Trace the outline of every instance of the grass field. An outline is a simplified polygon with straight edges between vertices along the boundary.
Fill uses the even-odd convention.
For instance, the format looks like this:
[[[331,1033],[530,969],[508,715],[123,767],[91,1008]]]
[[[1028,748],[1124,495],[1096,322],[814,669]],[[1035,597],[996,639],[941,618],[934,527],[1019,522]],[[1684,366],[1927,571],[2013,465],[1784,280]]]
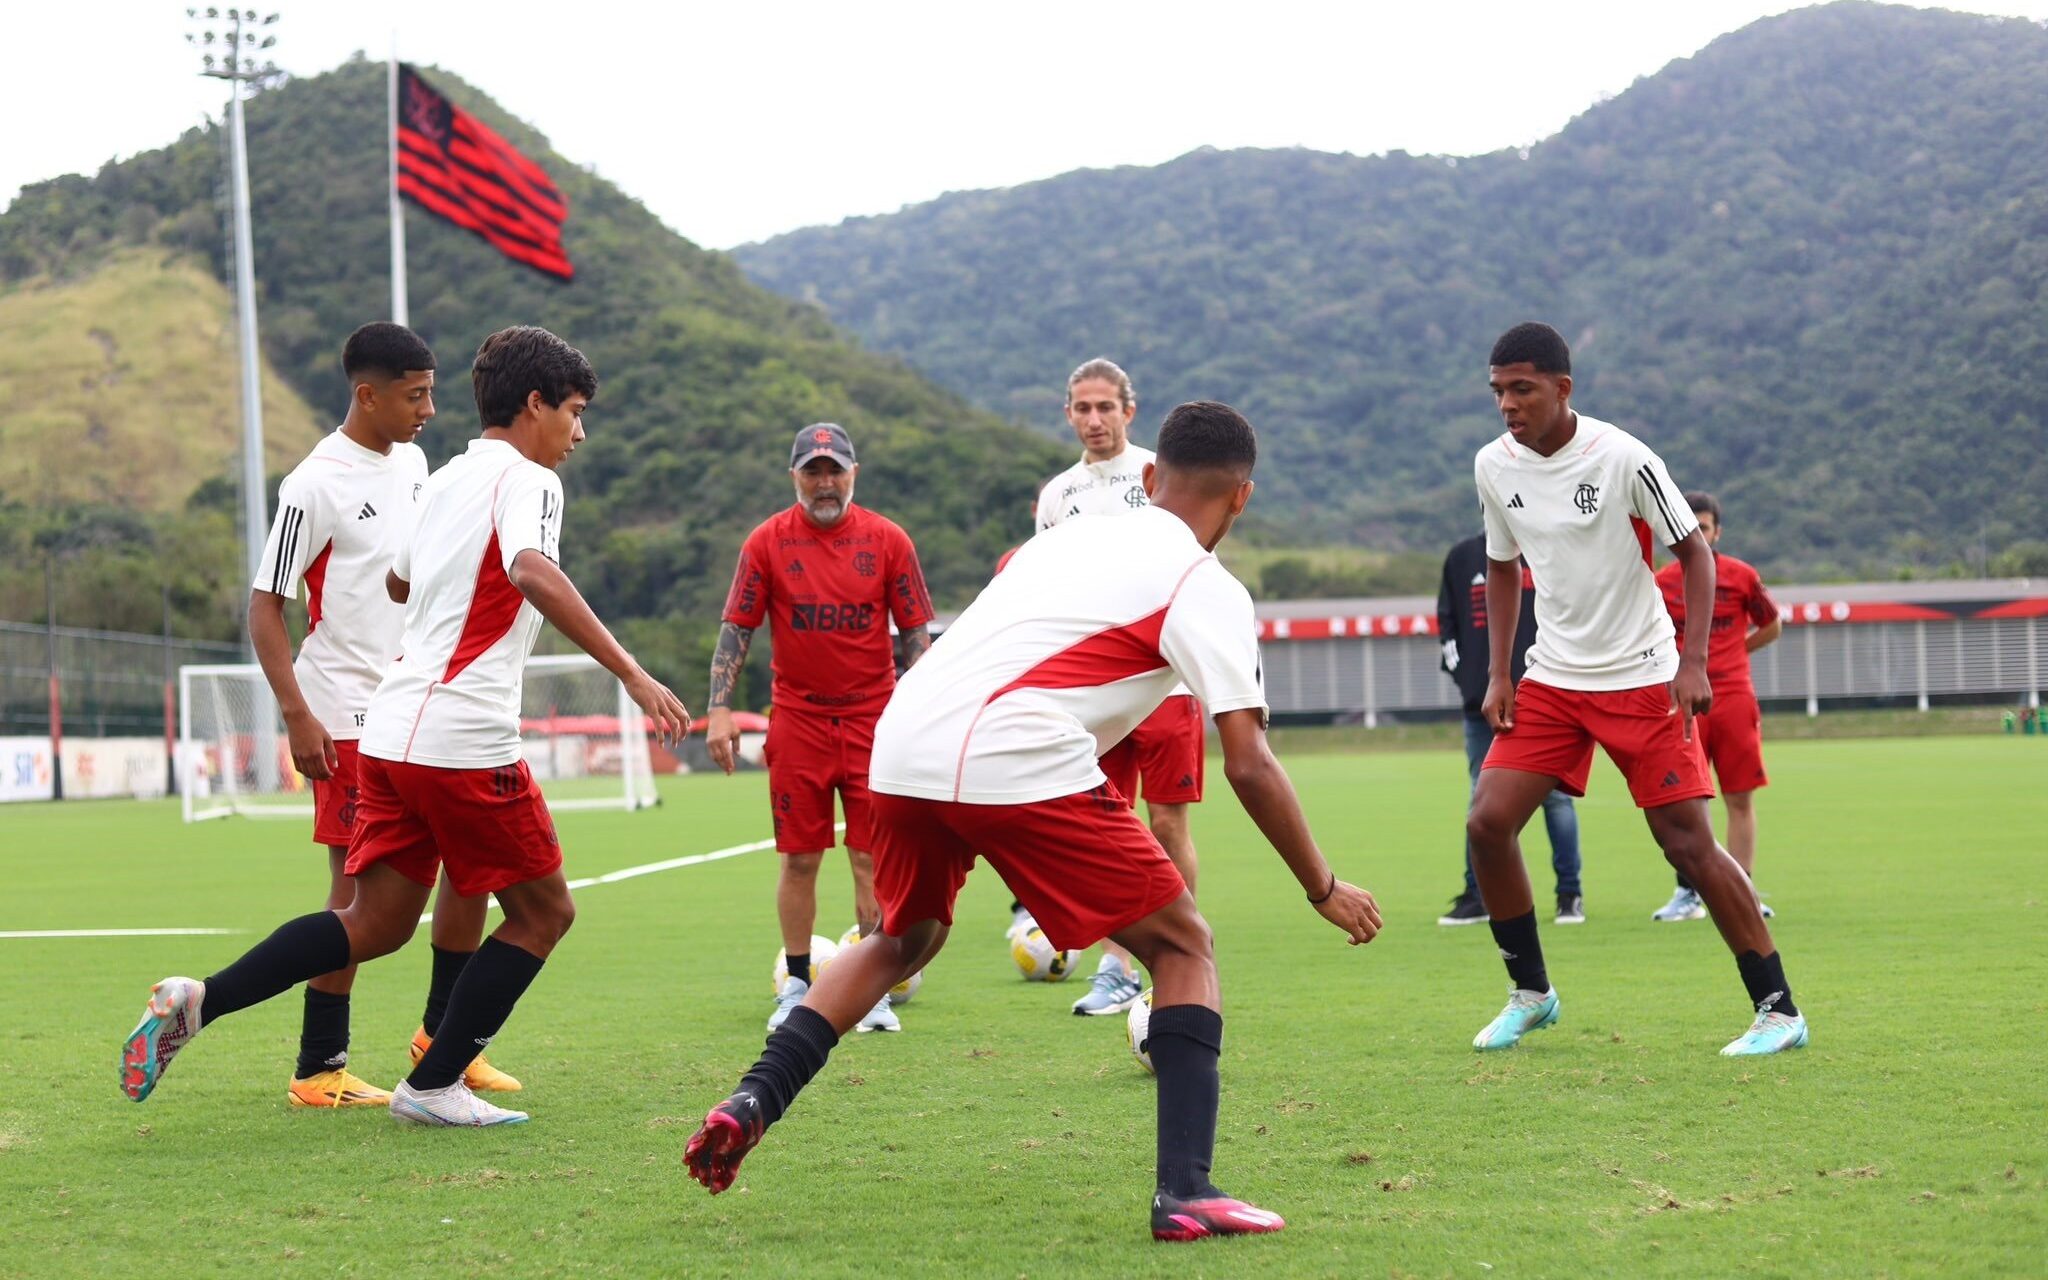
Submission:
[[[1588,924],[1544,931],[1564,1021],[1509,1053],[1478,1058],[1468,1039],[1500,1005],[1506,983],[1485,931],[1433,925],[1455,885],[1464,764],[1458,753],[1291,754],[1287,760],[1335,865],[1379,895],[1388,927],[1371,947],[1353,950],[1316,918],[1220,784],[1195,819],[1228,1016],[1217,1181],[1290,1219],[1276,1238],[1157,1247],[1148,1239],[1153,1087],[1124,1051],[1121,1020],[1068,1017],[1079,981],[1051,988],[1018,982],[1000,939],[1008,896],[985,867],[969,882],[953,947],[934,964],[899,1036],[851,1037],[726,1195],[711,1199],[680,1172],[682,1139],[759,1049],[774,949],[771,854],[751,854],[585,890],[578,923],[493,1049],[493,1060],[527,1079],[531,1125],[473,1133],[402,1130],[380,1112],[311,1113],[284,1105],[300,1006],[296,993],[209,1027],[141,1107],[118,1095],[115,1055],[151,981],[172,971],[204,976],[256,936],[0,941],[0,1275],[422,1275],[1156,1276],[2039,1275],[2048,1252],[2048,892],[2048,745],[2031,738],[1783,743],[1772,750],[1760,877],[1814,1045],[1784,1058],[1735,1062],[1715,1054],[1749,1019],[1735,968],[1709,924],[1652,925],[1670,884],[1613,772],[1602,766],[1583,812]],[[92,803],[0,809],[0,930],[144,927],[267,928],[318,900],[319,859],[295,825],[228,821],[183,828],[170,804]],[[571,813],[559,822],[573,877],[756,840],[767,827],[759,775],[672,779],[651,814]],[[367,968],[355,991],[355,1066],[375,1082],[396,1082],[425,987],[426,944]],[[832,862],[820,931],[835,935],[851,918],[846,878]]]

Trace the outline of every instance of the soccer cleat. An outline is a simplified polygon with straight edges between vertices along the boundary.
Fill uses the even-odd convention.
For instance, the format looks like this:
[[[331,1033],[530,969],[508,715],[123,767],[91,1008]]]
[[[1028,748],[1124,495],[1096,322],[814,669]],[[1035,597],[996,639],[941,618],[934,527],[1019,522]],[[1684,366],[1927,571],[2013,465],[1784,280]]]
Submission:
[[[292,1079],[288,1088],[289,1103],[295,1107],[332,1108],[363,1106],[387,1106],[394,1095],[365,1082],[343,1067],[317,1073],[309,1077]]]
[[[856,1029],[858,1033],[880,1032],[901,1032],[900,1017],[893,1011],[891,997],[886,992],[875,1007],[861,1020]]]
[[[1765,919],[1771,919],[1775,917],[1775,912],[1768,903],[1763,901],[1759,895],[1759,907],[1761,916]]]
[[[1072,1004],[1072,1013],[1079,1016],[1106,1016],[1124,1012],[1139,998],[1143,987],[1116,957],[1105,954],[1091,980],[1090,990]]]
[[[767,1021],[766,1028],[771,1032],[779,1028],[792,1010],[802,1004],[810,986],[805,980],[791,976],[785,979],[782,989],[775,998],[775,1008]]]
[[[200,1029],[202,1022],[200,1011],[206,989],[204,983],[185,977],[168,977],[153,986],[142,1018],[123,1044],[120,1067],[121,1090],[133,1101],[140,1102],[150,1096],[174,1056]]]
[[[1012,941],[1038,927],[1037,923],[1029,910],[1021,906],[1013,908],[1012,921],[1005,931],[1006,941]]]
[[[1548,1027],[1556,1023],[1559,1017],[1559,1002],[1555,990],[1543,993],[1517,989],[1511,991],[1510,999],[1500,1014],[1475,1036],[1473,1043],[1475,1049],[1483,1051],[1511,1048],[1528,1032]]]
[[[1554,923],[1559,925],[1582,924],[1585,920],[1582,895],[1575,894],[1567,895],[1560,894],[1557,898],[1557,909]]]
[[[480,1052],[464,1070],[463,1081],[470,1090],[481,1092],[517,1092],[523,1090],[523,1082],[490,1064],[484,1053]],[[410,1060],[416,1066],[432,1044],[432,1038],[422,1027],[416,1031],[409,1047]]]
[[[1436,921],[1441,926],[1458,926],[1488,922],[1490,917],[1479,896],[1461,893],[1453,902],[1451,908]]]
[[[684,1157],[688,1174],[715,1195],[732,1186],[742,1159],[760,1142],[766,1127],[759,1104],[752,1094],[740,1092],[711,1108],[698,1130],[687,1140]]]
[[[1152,1232],[1156,1241],[1189,1241],[1215,1236],[1274,1233],[1283,1229],[1286,1222],[1278,1215],[1238,1200],[1219,1195],[1206,1198],[1181,1200],[1160,1192],[1155,1195],[1152,1213]]]
[[[1704,903],[1695,890],[1688,888],[1678,888],[1667,904],[1653,913],[1652,920],[1662,922],[1678,922],[1705,918],[1707,914]]]
[[[391,1094],[389,1106],[393,1118],[403,1123],[434,1127],[483,1127],[527,1122],[528,1113],[498,1107],[477,1097],[461,1079],[450,1085],[437,1090],[418,1090],[405,1081]]]
[[[1766,1011],[1759,1013],[1750,1028],[1740,1037],[1723,1048],[1719,1053],[1728,1057],[1765,1055],[1806,1046],[1810,1040],[1804,1015],[1786,1015]]]

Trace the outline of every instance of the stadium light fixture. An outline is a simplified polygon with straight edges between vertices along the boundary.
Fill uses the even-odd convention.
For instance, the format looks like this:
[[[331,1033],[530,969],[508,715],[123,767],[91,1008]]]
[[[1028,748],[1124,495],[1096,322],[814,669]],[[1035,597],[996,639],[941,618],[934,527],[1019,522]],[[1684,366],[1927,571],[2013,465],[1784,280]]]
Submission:
[[[234,226],[234,263],[240,355],[240,380],[243,426],[243,529],[246,559],[252,580],[258,569],[267,528],[261,399],[246,136],[243,107],[244,83],[260,85],[279,76],[279,68],[267,56],[259,63],[255,53],[275,47],[275,35],[259,36],[250,26],[275,26],[278,14],[259,16],[256,11],[232,7],[225,12],[225,29],[215,29],[223,14],[210,6],[202,19],[197,9],[187,9],[188,17],[202,29],[186,35],[188,43],[203,51],[201,75],[229,82],[230,179]]]

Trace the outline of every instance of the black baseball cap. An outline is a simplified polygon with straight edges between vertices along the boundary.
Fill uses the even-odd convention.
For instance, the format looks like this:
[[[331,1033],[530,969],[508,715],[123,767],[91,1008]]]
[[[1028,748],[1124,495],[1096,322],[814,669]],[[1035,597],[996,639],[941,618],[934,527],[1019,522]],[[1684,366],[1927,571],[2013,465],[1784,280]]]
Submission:
[[[846,469],[851,470],[856,460],[854,448],[844,428],[835,423],[821,422],[802,427],[796,435],[792,448],[790,467],[794,470],[799,469],[812,459],[821,456],[830,457]]]

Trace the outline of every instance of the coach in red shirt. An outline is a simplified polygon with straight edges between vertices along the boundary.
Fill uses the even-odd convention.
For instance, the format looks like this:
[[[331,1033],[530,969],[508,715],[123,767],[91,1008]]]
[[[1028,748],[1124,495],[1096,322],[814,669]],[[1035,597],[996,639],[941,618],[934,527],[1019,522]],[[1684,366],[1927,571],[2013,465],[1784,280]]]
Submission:
[[[1753,792],[1768,784],[1761,750],[1760,709],[1754,691],[1750,655],[1779,638],[1783,627],[1779,611],[1752,565],[1717,550],[1722,530],[1720,503],[1710,494],[1690,491],[1685,496],[1714,555],[1716,574],[1707,668],[1713,701],[1709,714],[1696,720],[1694,730],[1711,762],[1726,811],[1726,847],[1745,872],[1753,874],[1757,834]],[[1665,922],[1702,918],[1706,908],[1682,873],[1673,899],[1652,916]],[[1685,611],[1679,566],[1675,561],[1658,572],[1657,581],[1676,627],[1683,631]],[[1767,904],[1761,909],[1767,918],[1774,914]]]
[[[730,701],[755,630],[767,619],[773,648],[773,711],[766,749],[776,848],[783,856],[776,902],[789,973],[767,1026],[773,1031],[803,998],[810,981],[810,940],[816,920],[816,876],[824,853],[834,845],[832,793],[840,795],[861,934],[872,932],[881,917],[873,886],[871,806],[867,776],[876,723],[895,685],[896,670],[913,664],[930,646],[931,601],[913,545],[899,525],[852,502],[859,467],[850,437],[838,424],[818,423],[798,431],[789,460],[796,502],[754,529],[742,546],[711,667],[707,743],[712,759],[730,775],[735,765],[738,738]],[[901,1029],[886,996],[859,1026],[860,1031]]]

